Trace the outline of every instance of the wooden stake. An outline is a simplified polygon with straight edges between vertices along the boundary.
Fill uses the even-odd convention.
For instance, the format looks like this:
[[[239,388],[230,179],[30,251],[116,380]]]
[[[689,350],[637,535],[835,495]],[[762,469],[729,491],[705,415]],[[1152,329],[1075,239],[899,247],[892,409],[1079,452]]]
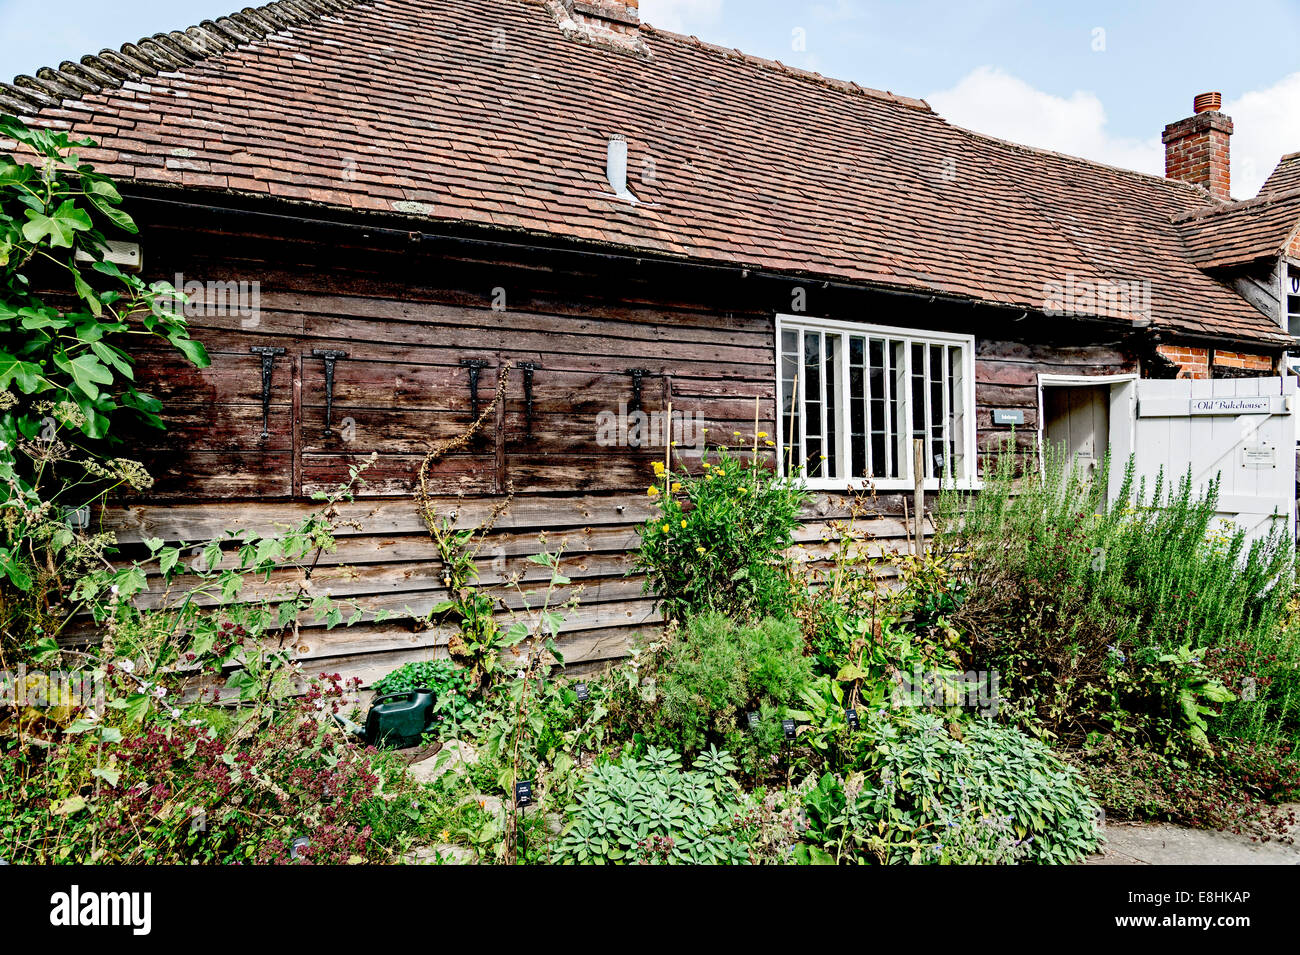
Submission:
[[[665,437],[665,472],[664,476],[665,482],[665,497],[667,497],[670,488],[672,437],[672,402],[668,401],[666,407],[666,425],[667,431]]]

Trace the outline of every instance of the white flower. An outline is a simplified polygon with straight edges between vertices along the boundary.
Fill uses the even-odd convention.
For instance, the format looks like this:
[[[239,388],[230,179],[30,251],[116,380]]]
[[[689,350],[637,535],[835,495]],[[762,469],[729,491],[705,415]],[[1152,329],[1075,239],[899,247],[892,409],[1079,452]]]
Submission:
[[[110,586],[110,591],[112,595],[116,596],[119,591],[118,585],[114,584]]]
[[[174,720],[181,716],[181,710],[178,708],[173,708],[171,712],[171,716]],[[191,722],[197,722],[196,720]]]
[[[116,662],[117,667],[129,674],[134,672],[134,662],[128,659],[123,659]]]

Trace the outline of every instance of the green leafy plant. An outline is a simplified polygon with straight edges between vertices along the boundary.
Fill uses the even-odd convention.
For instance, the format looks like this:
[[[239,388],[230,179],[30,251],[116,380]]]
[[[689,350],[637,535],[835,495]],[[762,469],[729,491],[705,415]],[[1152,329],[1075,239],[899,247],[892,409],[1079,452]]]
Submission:
[[[642,527],[640,546],[635,559],[635,570],[646,575],[646,593],[654,593],[666,617],[680,620],[693,612],[712,610],[747,618],[790,614],[794,597],[794,571],[785,552],[792,546],[801,508],[808,496],[795,479],[779,476],[759,461],[756,453],[747,461],[722,448],[714,451],[713,461],[703,460],[701,475],[673,471],[656,462],[657,483],[647,489],[661,512]]]
[[[706,613],[691,618],[664,651],[655,675],[657,698],[653,718],[687,751],[699,751],[705,744],[739,728],[745,713],[763,706],[778,707],[795,700],[812,677],[810,660],[804,655],[802,634],[793,620],[764,619],[752,625],[738,623],[719,613]]]
[[[156,336],[168,341],[201,367],[209,362],[202,345],[189,337],[184,319],[173,306],[185,298],[163,282],[152,287],[103,259],[107,242],[95,219],[115,230],[136,233],[134,221],[120,207],[122,198],[110,180],[81,161],[76,150],[96,145],[89,139],[71,139],[66,133],[29,128],[11,116],[0,117],[0,136],[17,142],[29,154],[20,159],[10,155],[0,155],[0,328],[4,331],[0,362],[0,390],[16,386],[22,398],[0,421],[0,437],[11,444],[18,437],[35,440],[43,424],[28,401],[69,402],[80,410],[79,429],[86,438],[104,438],[117,411],[124,409],[159,427],[159,402],[135,388],[131,358],[121,345],[130,336]],[[79,307],[65,311],[45,303],[27,270],[40,266],[70,282]]]
[[[804,804],[810,821],[801,858],[809,862],[865,862],[925,864],[979,861],[985,863],[1024,861],[1061,864],[1078,862],[1097,847],[1099,814],[1077,772],[1053,755],[1045,745],[1016,730],[987,721],[969,722],[958,734],[929,714],[913,714],[874,721],[864,728],[876,748],[869,768],[844,780],[825,775]]]
[[[0,155],[0,646],[13,650],[45,635],[66,610],[66,595],[79,573],[104,564],[115,540],[90,526],[93,509],[115,491],[148,489],[153,481],[138,462],[114,456],[107,449],[124,438],[112,425],[123,420],[161,428],[160,402],[137,388],[128,341],[161,337],[199,366],[209,364],[203,346],[189,337],[186,322],[175,306],[185,298],[164,282],[150,286],[104,259],[106,239],[100,227],[131,234],[137,230],[111,181],[80,160],[77,150],[95,144],[47,129],[31,129],[12,117],[0,117],[0,137],[16,142],[21,156]]]
[[[554,862],[576,864],[741,864],[749,858],[743,834],[744,809],[731,776],[736,765],[727,752],[710,749],[700,754],[691,770],[683,770],[679,754],[651,747],[642,759],[629,758],[594,768],[584,779],[564,831],[554,848]]]

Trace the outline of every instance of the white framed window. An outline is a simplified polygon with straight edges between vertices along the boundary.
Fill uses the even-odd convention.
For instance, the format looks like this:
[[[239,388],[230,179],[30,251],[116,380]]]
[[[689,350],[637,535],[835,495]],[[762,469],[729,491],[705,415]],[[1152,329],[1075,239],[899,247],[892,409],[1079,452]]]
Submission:
[[[1285,324],[1289,334],[1295,336],[1300,334],[1300,265],[1288,263],[1283,271]]]
[[[848,486],[899,489],[913,488],[913,439],[924,439],[925,486],[976,486],[974,367],[974,337],[787,315],[776,316],[779,463],[782,473],[799,472],[811,488],[842,489]]]

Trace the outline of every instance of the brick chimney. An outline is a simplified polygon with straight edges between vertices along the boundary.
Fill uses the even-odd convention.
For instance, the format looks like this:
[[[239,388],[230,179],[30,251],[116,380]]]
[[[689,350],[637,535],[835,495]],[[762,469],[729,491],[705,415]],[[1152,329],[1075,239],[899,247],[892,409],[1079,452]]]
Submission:
[[[578,24],[587,26],[592,29],[624,34],[635,34],[639,28],[639,0],[574,0],[570,5],[570,15]]]
[[[546,0],[564,35],[571,38],[645,56],[649,52],[640,34],[639,0]]]
[[[1166,177],[1201,186],[1217,199],[1230,200],[1230,174],[1229,139],[1233,131],[1233,121],[1220,111],[1222,96],[1217,91],[1195,96],[1193,116],[1165,126],[1162,138],[1166,149]]]

